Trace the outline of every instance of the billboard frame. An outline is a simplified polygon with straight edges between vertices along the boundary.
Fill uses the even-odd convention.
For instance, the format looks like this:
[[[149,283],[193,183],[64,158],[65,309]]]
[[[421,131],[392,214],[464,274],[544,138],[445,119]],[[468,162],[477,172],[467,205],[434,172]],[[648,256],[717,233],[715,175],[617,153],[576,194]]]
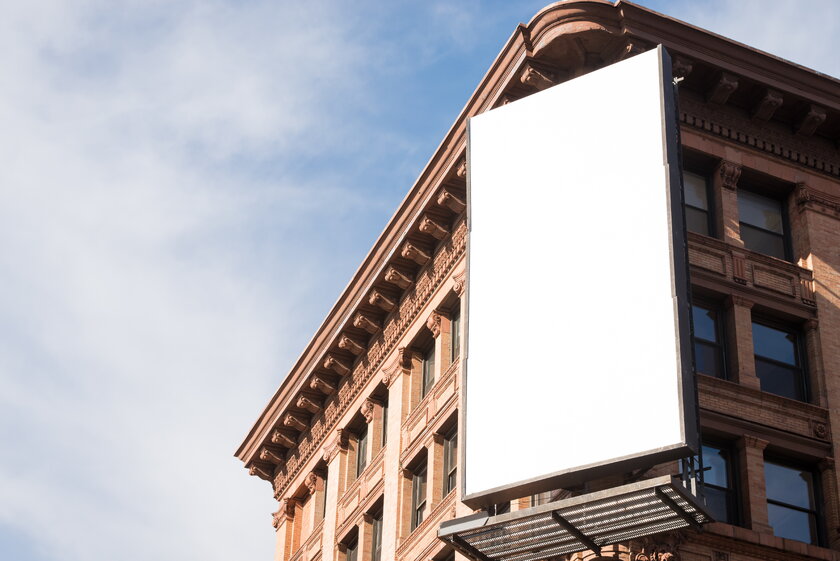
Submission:
[[[466,495],[466,451],[469,435],[466,429],[469,344],[470,290],[470,235],[467,236],[466,265],[467,270],[464,300],[464,327],[465,333],[461,361],[460,413],[458,421],[460,445],[458,452],[460,466],[459,483],[460,500],[471,508],[485,508],[497,503],[560,488],[577,486],[589,480],[648,467],[699,453],[699,425],[696,380],[694,373],[691,322],[691,313],[687,237],[684,212],[677,98],[677,88],[672,75],[671,56],[660,44],[656,49],[659,54],[660,103],[663,149],[666,160],[663,164],[666,168],[665,185],[668,203],[668,220],[671,228],[670,249],[671,279],[675,310],[675,337],[678,347],[676,374],[681,397],[679,401],[682,442],[675,444],[554,472]],[[467,217],[468,233],[472,230],[472,192],[470,143],[471,125],[467,122]]]

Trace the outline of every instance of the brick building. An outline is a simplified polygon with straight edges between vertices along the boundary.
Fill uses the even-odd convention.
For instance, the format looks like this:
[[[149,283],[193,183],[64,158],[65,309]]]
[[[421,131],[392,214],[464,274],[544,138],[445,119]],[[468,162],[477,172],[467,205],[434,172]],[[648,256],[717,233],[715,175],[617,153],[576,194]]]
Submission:
[[[702,532],[680,531],[608,547],[600,554],[631,561],[665,560],[840,559],[840,507],[835,452],[840,410],[840,81],[626,2],[564,1],[547,7],[515,31],[340,298],[236,452],[252,474],[270,482],[280,507],[274,515],[277,561],[431,560],[460,558],[435,537],[440,522],[473,512],[457,500],[457,432],[461,301],[465,279],[466,118],[662,44],[671,52],[680,85],[680,117],[701,427],[703,437],[707,504],[718,520]],[[495,506],[501,512],[675,469],[674,464]],[[523,297],[551,289],[536,271],[522,271]],[[516,442],[499,442],[499,454],[517,454]],[[588,560],[595,554],[585,551],[570,557]],[[613,147],[632,141],[632,130]],[[510,419],[527,431],[527,419]],[[585,278],[585,262],[573,263]]]

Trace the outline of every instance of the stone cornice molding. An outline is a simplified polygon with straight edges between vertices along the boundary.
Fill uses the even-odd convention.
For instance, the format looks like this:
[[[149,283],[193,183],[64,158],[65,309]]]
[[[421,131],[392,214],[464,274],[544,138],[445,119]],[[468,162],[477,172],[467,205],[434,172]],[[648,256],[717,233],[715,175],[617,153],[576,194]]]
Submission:
[[[285,454],[282,448],[275,446],[264,445],[260,450],[259,457],[261,461],[270,463],[282,467],[285,463]]]
[[[840,198],[829,195],[815,190],[811,188],[805,183],[797,183],[795,194],[797,204],[800,210],[808,209],[816,211],[835,218],[840,218]]]
[[[336,386],[329,381],[324,375],[314,374],[310,381],[310,388],[319,391],[325,395],[329,395],[336,391]]]
[[[392,266],[386,270],[384,280],[402,289],[407,289],[413,283],[412,279]]]
[[[354,339],[345,335],[341,335],[339,339],[338,347],[351,353],[357,356],[362,354],[365,350],[364,346]]]

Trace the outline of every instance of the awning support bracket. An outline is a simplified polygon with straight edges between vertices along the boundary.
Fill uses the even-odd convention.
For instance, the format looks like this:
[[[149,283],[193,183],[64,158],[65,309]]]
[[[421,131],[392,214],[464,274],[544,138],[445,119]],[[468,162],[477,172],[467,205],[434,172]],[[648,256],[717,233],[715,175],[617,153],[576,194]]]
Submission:
[[[600,555],[601,549],[596,543],[563,517],[556,511],[552,511],[551,516],[557,523],[590,549],[596,553],[596,555]]]

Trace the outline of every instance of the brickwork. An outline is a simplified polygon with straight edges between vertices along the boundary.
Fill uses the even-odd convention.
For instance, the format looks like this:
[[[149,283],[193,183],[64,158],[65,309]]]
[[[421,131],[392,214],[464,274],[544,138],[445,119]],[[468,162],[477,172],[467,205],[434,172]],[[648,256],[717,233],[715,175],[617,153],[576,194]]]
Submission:
[[[453,553],[435,537],[440,522],[473,513],[458,500],[459,489],[445,493],[444,440],[458,420],[461,384],[460,360],[453,360],[453,312],[461,309],[465,282],[466,192],[466,118],[663,43],[673,54],[680,85],[681,143],[708,179],[713,236],[689,233],[689,260],[693,295],[716,306],[720,317],[725,380],[698,374],[701,431],[705,437],[731,451],[737,514],[732,523],[712,522],[704,533],[685,530],[605,547],[601,556],[630,561],[840,560],[840,481],[835,467],[840,409],[840,154],[836,149],[840,122],[840,85],[835,81],[630,4],[617,7],[600,1],[554,4],[517,29],[332,312],[236,454],[254,474],[270,482],[279,507],[272,520],[276,531],[276,561],[344,561],[354,546],[359,560],[373,560],[375,519],[382,513],[381,561],[440,561]],[[766,472],[767,458],[798,466],[815,479],[815,516],[819,529],[811,544],[780,536],[774,527]],[[757,320],[780,326],[801,341],[801,370],[809,389],[804,401],[762,391],[752,324]],[[791,254],[788,262],[749,248],[740,224],[739,197],[745,187],[782,202]],[[641,473],[623,474],[551,495],[556,498],[677,470],[673,462]],[[413,477],[425,468],[423,521],[413,525],[415,505]],[[433,385],[423,392],[424,357],[434,347]],[[513,500],[512,511],[530,507],[531,497]],[[519,454],[513,443],[500,443],[500,454]],[[568,556],[579,561],[596,559],[592,551]],[[357,475],[357,454],[365,453],[364,469]],[[363,427],[367,427],[367,447],[359,446]],[[533,284],[530,295],[552,288]]]

